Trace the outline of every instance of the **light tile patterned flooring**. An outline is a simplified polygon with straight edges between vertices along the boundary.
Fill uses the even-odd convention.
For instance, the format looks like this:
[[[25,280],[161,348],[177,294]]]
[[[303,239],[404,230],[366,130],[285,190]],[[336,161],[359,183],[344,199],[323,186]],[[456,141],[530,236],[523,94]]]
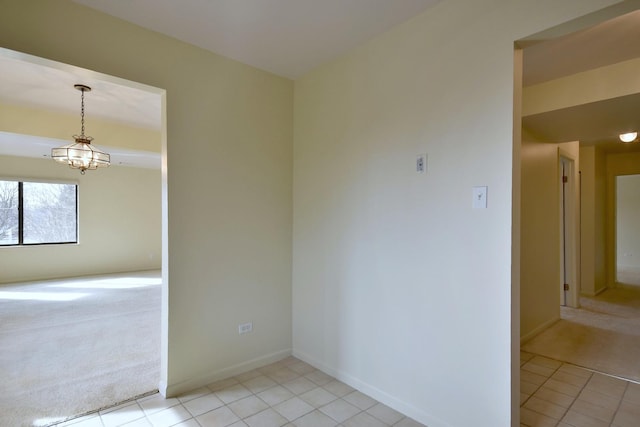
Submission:
[[[420,427],[424,426],[307,364],[292,356],[281,361],[207,386],[176,398],[164,399],[159,393],[63,423],[57,426],[88,427],[115,427],[119,426],[136,427],[167,427],[171,426],[188,427],[278,427],[282,426],[309,427],[387,427]]]
[[[634,383],[526,352],[521,352],[521,427],[640,427],[640,384]]]

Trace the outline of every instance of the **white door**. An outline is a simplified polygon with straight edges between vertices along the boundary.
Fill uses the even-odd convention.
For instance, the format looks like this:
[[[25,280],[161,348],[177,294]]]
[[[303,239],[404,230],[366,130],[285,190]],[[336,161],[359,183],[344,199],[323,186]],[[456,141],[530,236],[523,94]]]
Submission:
[[[561,271],[560,296],[561,305],[566,307],[569,296],[569,274],[568,261],[570,257],[569,249],[571,240],[570,240],[568,223],[569,219],[568,210],[570,198],[569,195],[569,172],[570,166],[567,158],[560,157],[560,202],[561,230],[560,234],[561,242],[561,260],[560,265]]]

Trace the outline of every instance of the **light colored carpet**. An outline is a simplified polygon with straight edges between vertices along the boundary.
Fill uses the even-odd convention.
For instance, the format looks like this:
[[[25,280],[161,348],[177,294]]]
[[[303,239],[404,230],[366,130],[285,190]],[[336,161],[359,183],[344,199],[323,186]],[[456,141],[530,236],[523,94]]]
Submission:
[[[523,350],[616,376],[640,382],[640,288],[618,288],[608,290],[593,298],[581,297],[582,308],[577,309],[561,307],[561,320],[522,346]]]
[[[0,286],[0,426],[36,426],[47,425],[93,410],[102,408],[157,389],[160,369],[160,315],[161,299],[160,272],[155,271]]]

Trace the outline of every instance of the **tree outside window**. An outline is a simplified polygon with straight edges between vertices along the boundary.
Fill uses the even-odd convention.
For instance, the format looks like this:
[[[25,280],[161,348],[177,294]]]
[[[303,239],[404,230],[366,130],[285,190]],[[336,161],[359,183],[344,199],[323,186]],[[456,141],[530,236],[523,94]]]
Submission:
[[[0,245],[23,245],[65,243],[77,243],[77,185],[73,184],[9,181],[0,181]]]
[[[0,245],[13,245],[18,244],[19,219],[18,202],[18,182],[6,181],[0,181]]]

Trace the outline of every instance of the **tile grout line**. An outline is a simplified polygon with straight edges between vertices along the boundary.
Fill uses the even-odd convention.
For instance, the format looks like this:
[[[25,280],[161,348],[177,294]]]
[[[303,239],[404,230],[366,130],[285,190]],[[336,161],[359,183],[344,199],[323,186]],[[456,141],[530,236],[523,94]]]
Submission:
[[[521,408],[559,371],[565,366],[581,369],[589,373],[589,375],[583,385],[579,387],[579,390],[575,397],[558,391],[555,391],[569,397],[573,400],[563,413],[562,417],[555,424],[564,423],[573,427],[580,427],[563,420],[572,409],[594,377],[595,373],[605,377],[625,382],[623,391],[619,398],[601,392],[595,388],[593,391],[617,400],[617,404],[610,421],[577,411],[577,413],[590,418],[607,423],[608,427],[613,427],[616,418],[625,399],[624,398],[632,384],[640,384],[639,382],[620,377],[570,363],[556,360],[562,364],[539,386],[535,390],[520,406]],[[555,359],[533,353],[528,353],[534,356],[520,365],[522,371],[524,365],[532,361],[537,356],[553,360]],[[555,419],[546,414],[527,408],[528,410],[540,415]],[[529,426],[520,420],[522,426]],[[555,403],[542,399],[551,404]],[[594,406],[601,406],[596,404]],[[569,375],[575,375],[567,373]]]
[[[336,423],[336,426],[342,426],[344,422],[349,420],[364,413],[383,424],[390,426],[395,426],[409,418],[405,415],[400,413],[401,418],[392,424],[389,424],[385,421],[366,411],[381,403],[373,398],[374,404],[365,409],[343,398],[350,394],[359,391],[355,389],[343,396],[335,395],[323,387],[329,383],[320,384],[307,377],[308,374],[299,374],[298,378],[306,378],[315,385],[314,389],[320,388],[333,395],[335,399],[321,406],[317,406],[310,404],[299,397],[305,392],[299,393],[295,393],[289,390],[294,395],[285,401],[297,398],[310,405],[314,409],[291,420],[290,420],[275,409],[276,405],[272,405],[261,398],[258,394],[269,389],[254,392],[243,384],[251,380],[251,377],[243,382],[236,379],[236,384],[245,387],[251,394],[249,395],[255,397],[267,405],[263,411],[270,409],[277,413],[287,420],[287,425],[295,422],[315,411],[318,411]],[[341,400],[357,409],[358,411],[345,420],[341,422],[320,410],[320,408],[339,400]],[[174,406],[182,406],[189,413],[190,417],[171,425],[177,425],[192,420],[197,424],[201,425],[200,421],[184,406],[188,402],[203,396],[196,396],[191,399],[180,401]],[[128,403],[136,403],[141,409],[144,415],[134,420],[127,421],[127,423],[137,421],[144,419],[150,422],[149,417],[141,406],[138,400],[151,396],[148,394],[137,399],[132,399],[111,407],[112,408]],[[284,387],[283,383],[271,377],[269,372],[260,372],[260,374],[274,381],[273,389],[278,386]],[[253,414],[243,418],[234,412],[240,422],[243,422],[248,418],[257,414]],[[106,425],[100,413],[94,412],[102,425]],[[224,404],[220,407],[226,407],[230,409],[229,405],[242,399],[243,398]],[[214,395],[217,393],[207,386],[205,386],[209,393]]]
[[[626,393],[629,388],[631,382],[627,382],[624,390],[620,398],[617,406],[614,412],[610,423],[608,424],[613,427],[613,422],[614,422],[622,404],[624,400],[624,395],[625,397]]]
[[[640,385],[640,381],[623,377],[617,375],[611,374],[591,368],[574,363],[569,362],[536,353],[527,352],[528,354],[532,354],[534,357],[537,356],[545,358],[559,362],[565,364],[586,370],[594,374],[597,373],[609,377],[636,384]],[[521,365],[521,367],[529,361],[533,359],[533,357]]]
[[[562,367],[567,366],[571,366],[583,369],[582,367],[565,362],[564,362],[533,353],[529,353],[535,355],[521,366],[529,362],[530,362],[537,356],[545,358],[556,361],[561,363],[547,379],[539,386],[535,390],[521,405],[522,407],[553,377]],[[578,392],[575,397],[558,391],[560,393],[564,395],[572,398],[571,404],[567,407],[563,413],[562,417],[558,419],[557,424],[561,422],[570,410],[584,390],[596,371],[585,369],[589,374],[589,376],[585,382],[580,388]],[[538,414],[551,418],[549,415],[543,414],[539,412],[532,409],[526,408],[529,410]],[[571,373],[566,375],[572,375]],[[547,402],[553,404],[553,402]]]
[[[534,396],[536,392],[540,390],[546,383],[562,366],[562,364],[557,368],[555,368],[552,374],[546,378],[546,380],[535,389],[533,393],[530,394],[524,402],[522,402],[520,406],[522,407]],[[527,363],[531,362],[535,356],[534,356],[522,365],[521,368]],[[544,356],[539,356],[542,357],[546,357]]]
[[[590,371],[589,377],[587,379],[584,384],[580,389],[580,390],[573,400],[572,402],[563,414],[562,418],[558,419],[558,423],[563,422],[562,420],[564,419],[586,387],[593,377],[594,373],[593,371]],[[570,366],[574,366],[576,365],[569,364],[565,362],[564,361],[562,366],[566,365]],[[571,425],[573,424],[569,424],[567,421],[567,424]]]

